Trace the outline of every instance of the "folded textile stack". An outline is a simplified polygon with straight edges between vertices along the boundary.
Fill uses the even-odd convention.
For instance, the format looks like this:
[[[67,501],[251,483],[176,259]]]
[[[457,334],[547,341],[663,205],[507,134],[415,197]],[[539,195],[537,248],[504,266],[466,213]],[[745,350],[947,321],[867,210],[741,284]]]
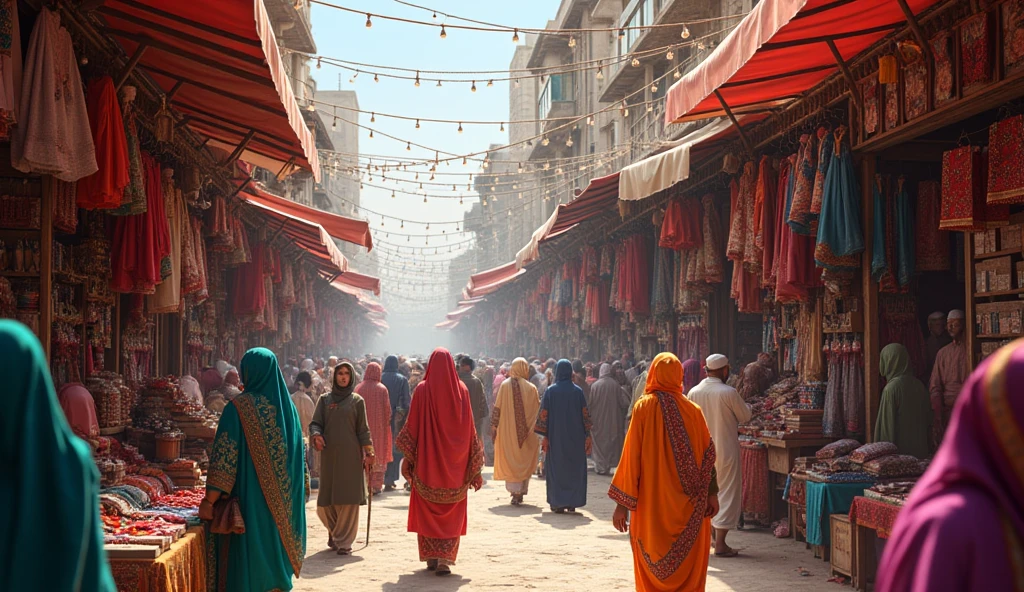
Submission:
[[[899,453],[898,449],[895,444],[888,442],[877,442],[861,446],[850,453],[851,461],[862,465],[877,458],[889,455],[895,455]]]
[[[842,439],[822,447],[816,454],[816,459],[831,459],[847,455],[862,446],[861,443],[853,439]]]
[[[915,457],[908,455],[903,455],[895,454],[879,457],[868,462],[863,465],[864,471],[875,476],[886,479],[915,477],[920,476],[923,472],[922,463]]]
[[[817,409],[786,409],[783,413],[785,423],[786,431],[790,433],[797,433],[803,436],[811,438],[817,438],[822,436],[822,426],[823,410]]]

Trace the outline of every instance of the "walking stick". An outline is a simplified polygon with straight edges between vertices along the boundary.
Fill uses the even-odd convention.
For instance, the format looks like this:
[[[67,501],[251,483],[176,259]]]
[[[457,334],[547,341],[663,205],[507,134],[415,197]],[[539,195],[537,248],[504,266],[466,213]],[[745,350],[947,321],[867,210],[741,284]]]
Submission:
[[[368,546],[370,542],[370,527],[372,515],[372,503],[373,493],[371,489],[368,494],[367,528],[366,531],[366,546]],[[368,488],[371,482],[370,477],[370,467],[364,467],[364,471]]]

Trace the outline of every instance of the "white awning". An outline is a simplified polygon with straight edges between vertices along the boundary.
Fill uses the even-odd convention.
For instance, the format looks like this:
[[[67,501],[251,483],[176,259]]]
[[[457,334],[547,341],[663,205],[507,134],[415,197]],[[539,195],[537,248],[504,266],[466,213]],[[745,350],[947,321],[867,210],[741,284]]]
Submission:
[[[676,146],[669,150],[625,167],[621,172],[619,180],[619,200],[638,200],[646,198],[689,178],[690,174],[690,150],[696,145],[728,130],[733,125],[729,119],[721,119],[713,123],[695,131],[675,142]]]

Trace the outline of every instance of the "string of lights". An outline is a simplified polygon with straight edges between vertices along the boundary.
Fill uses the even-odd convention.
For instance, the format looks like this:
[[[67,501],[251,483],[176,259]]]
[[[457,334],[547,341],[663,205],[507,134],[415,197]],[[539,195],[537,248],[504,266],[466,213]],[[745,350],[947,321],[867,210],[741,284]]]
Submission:
[[[430,158],[418,160],[413,164],[408,160],[397,156],[389,155],[375,155],[363,153],[357,154],[346,152],[321,149],[318,151],[328,157],[344,160],[344,157],[357,158],[367,161],[363,164],[359,164],[358,168],[362,169],[369,166],[374,170],[386,169],[390,171],[417,172],[407,170],[411,166],[419,166],[425,164],[433,165],[436,159]],[[616,148],[612,148],[605,151],[572,156],[549,158],[531,162],[546,162],[553,164],[558,163],[563,164],[600,157],[616,150]],[[450,172],[434,171],[438,175],[464,175],[487,174],[480,172]],[[493,162],[488,158],[480,159],[476,158],[468,158],[466,162],[489,163]],[[446,165],[450,166],[452,160],[446,161]],[[373,160],[377,160],[379,164],[373,164]],[[529,162],[522,163],[525,167]],[[429,171],[419,171],[424,173]]]

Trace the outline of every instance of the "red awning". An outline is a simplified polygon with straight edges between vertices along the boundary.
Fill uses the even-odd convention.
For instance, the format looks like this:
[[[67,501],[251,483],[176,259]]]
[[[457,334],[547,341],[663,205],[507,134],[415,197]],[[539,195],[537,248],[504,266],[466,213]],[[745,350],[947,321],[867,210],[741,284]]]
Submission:
[[[380,296],[381,290],[381,282],[379,278],[358,273],[350,270],[335,278],[334,283],[342,284],[354,288],[371,292],[376,296]]]
[[[378,303],[368,300],[360,298],[358,304],[366,310],[370,312],[385,314],[387,313],[386,308],[382,305]]]
[[[273,194],[255,185],[248,185],[245,191],[239,193],[239,197],[248,202],[261,204],[304,220],[316,222],[324,227],[328,234],[336,239],[363,246],[368,250],[372,250],[372,238],[369,228],[369,223],[363,220],[358,220],[319,210],[287,199]]]
[[[513,264],[513,273],[488,284],[479,285],[468,288],[469,293],[473,297],[478,297],[492,294],[505,285],[511,282],[526,273],[526,269],[514,270],[514,261]]]
[[[439,323],[435,324],[435,328],[441,330],[445,330],[449,331],[455,328],[459,323],[459,321],[446,320]]]
[[[457,305],[462,306],[474,305],[486,301],[486,297],[477,297],[458,301]]]
[[[251,136],[240,158],[276,172],[290,173],[296,167],[308,168],[319,181],[319,166],[314,137],[305,124],[279,51],[263,0],[238,0],[211,2],[172,0],[108,0],[96,10],[104,17],[107,32],[131,55],[144,43],[146,48],[138,63],[166,93],[176,88],[170,103],[189,118],[189,126],[212,139],[211,144],[232,151]]]
[[[270,237],[282,233],[311,256],[310,260],[325,276],[335,276],[348,270],[348,261],[337,247],[328,233],[318,224],[293,216],[257,202],[249,202],[250,207],[266,220]]]
[[[451,312],[446,314],[446,319],[451,320],[459,320],[471,311],[474,307],[474,305],[467,306],[461,307]]]
[[[482,272],[470,276],[467,286],[469,291],[472,292],[474,288],[493,283],[516,273],[516,267],[514,261]]]
[[[837,62],[827,43],[831,38],[844,61],[848,61],[899,27],[906,26],[906,19],[897,1],[890,0],[761,0],[709,57],[670,88],[666,100],[665,118],[668,124],[726,115],[716,90],[735,115],[763,112],[792,101],[839,69]],[[917,15],[939,0],[906,0],[910,8]]]
[[[573,200],[566,204],[559,205],[546,222],[534,232],[529,243],[517,253],[515,265],[520,268],[539,258],[539,244],[559,235],[581,222],[600,214],[614,209],[618,200],[620,172],[603,177],[592,179],[585,190]]]

